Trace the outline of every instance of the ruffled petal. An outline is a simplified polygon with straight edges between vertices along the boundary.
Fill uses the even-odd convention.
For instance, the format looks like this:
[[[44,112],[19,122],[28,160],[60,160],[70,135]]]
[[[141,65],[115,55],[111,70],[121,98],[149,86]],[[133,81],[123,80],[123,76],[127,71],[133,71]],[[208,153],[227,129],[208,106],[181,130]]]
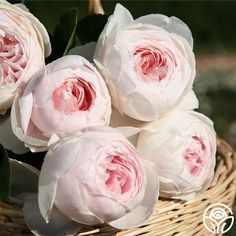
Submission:
[[[145,195],[143,201],[143,202],[130,212],[119,219],[111,222],[108,224],[114,227],[120,229],[124,229],[133,227],[137,227],[143,225],[148,218],[150,217],[153,212],[155,206],[158,199],[159,193],[159,181],[158,176],[153,167],[150,163],[146,161],[145,163],[145,167],[147,179],[147,183]]]
[[[155,25],[164,29],[171,33],[175,33],[183,37],[188,42],[192,49],[193,47],[193,41],[192,34],[189,28],[183,21],[178,18],[173,16],[171,17],[166,16],[161,14],[149,14],[151,15],[147,15],[137,18],[134,22],[149,24]]]

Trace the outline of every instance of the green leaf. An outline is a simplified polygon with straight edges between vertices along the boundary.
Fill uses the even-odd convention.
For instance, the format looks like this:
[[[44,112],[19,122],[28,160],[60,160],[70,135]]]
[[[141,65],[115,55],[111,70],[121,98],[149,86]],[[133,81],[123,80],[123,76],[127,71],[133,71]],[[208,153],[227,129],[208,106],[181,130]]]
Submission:
[[[78,22],[78,10],[77,8],[73,8],[68,11],[61,17],[60,16],[59,24],[56,26],[54,34],[54,38],[53,36],[55,42],[56,48],[59,52],[59,54],[64,55],[66,55],[71,48],[74,47],[76,32],[76,30]]]
[[[7,152],[1,144],[0,145],[0,182],[1,180],[0,187],[0,201],[9,201],[10,191],[10,167],[9,160]]]
[[[108,15],[94,14],[85,17],[79,21],[77,29],[77,35],[82,45],[83,44],[93,41],[95,41],[96,42],[103,29],[106,24],[108,19]]]

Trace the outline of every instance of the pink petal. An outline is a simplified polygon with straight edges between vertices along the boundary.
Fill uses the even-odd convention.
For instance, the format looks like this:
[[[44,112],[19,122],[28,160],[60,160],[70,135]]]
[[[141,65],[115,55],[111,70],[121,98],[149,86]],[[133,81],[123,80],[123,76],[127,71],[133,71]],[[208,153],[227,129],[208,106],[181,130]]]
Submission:
[[[128,228],[137,227],[143,225],[145,222],[151,215],[152,214],[159,196],[159,180],[157,174],[150,163],[149,162],[145,162],[145,168],[147,177],[147,181],[146,192],[144,197],[143,202],[130,212],[119,219],[111,222],[108,224],[114,227],[120,229],[124,229]]]

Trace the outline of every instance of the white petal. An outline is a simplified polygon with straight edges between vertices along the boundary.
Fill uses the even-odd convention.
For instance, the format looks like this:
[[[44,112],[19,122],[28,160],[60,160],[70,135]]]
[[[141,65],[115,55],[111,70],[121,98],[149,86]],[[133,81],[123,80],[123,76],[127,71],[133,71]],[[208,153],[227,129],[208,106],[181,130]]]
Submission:
[[[147,185],[145,195],[142,203],[130,212],[119,219],[111,222],[108,224],[114,227],[120,229],[124,229],[128,228],[141,226],[151,215],[152,214],[159,196],[159,180],[157,174],[152,166],[149,162],[145,162],[145,167],[147,178]]]
[[[155,25],[164,29],[171,33],[175,33],[183,37],[188,42],[192,49],[193,47],[193,41],[192,34],[189,28],[183,21],[176,17],[172,16],[173,17],[168,17],[164,15],[160,14],[149,14],[151,15],[146,15],[136,19],[135,22],[150,24]]]
[[[69,143],[61,148],[56,148],[62,145],[60,141],[51,146],[44,160],[40,175],[39,182],[39,207],[42,214],[45,220],[47,221],[50,219],[51,213],[53,207],[56,194],[57,186],[57,182],[73,165],[77,157],[77,152],[80,147],[79,143],[76,147],[73,143]],[[66,156],[70,156],[70,158],[65,158]],[[53,151],[53,155],[49,155],[52,153]]]
[[[117,4],[114,11],[113,15],[109,17],[108,21],[99,37],[96,48],[94,56],[94,59],[98,61],[99,62],[101,57],[104,53],[106,53],[101,50],[105,44],[108,51],[113,45],[119,29],[133,22],[133,18],[129,11],[124,7],[120,4]],[[109,35],[109,37],[106,36]],[[106,39],[109,38],[109,40]]]
[[[22,4],[14,4],[14,6],[18,7],[21,12],[22,10],[25,14],[24,15],[31,21],[33,26],[35,27],[38,32],[42,37],[43,42],[44,46],[44,53],[45,57],[48,57],[51,53],[51,48],[50,39],[47,31],[43,24],[32,14],[31,14],[26,6]]]
[[[118,127],[130,126],[132,127],[141,128],[148,124],[147,122],[143,122],[143,121],[136,120],[124,114],[121,114],[116,108],[112,107],[112,112],[110,122],[110,126],[115,128]]]
[[[136,146],[138,135],[141,131],[143,127],[148,123],[146,122],[139,121],[120,113],[117,109],[113,107],[112,109],[112,113],[110,123],[110,127],[112,127],[116,128],[135,146]]]
[[[11,175],[11,192],[12,196],[15,196],[24,192],[37,192],[38,188],[38,183],[39,171],[32,166],[29,166],[31,165],[16,160],[10,159]]]
[[[94,59],[94,62],[99,71],[103,77],[104,80],[109,91],[109,93],[111,97],[112,101],[112,105],[121,112],[121,110],[119,108],[119,102],[117,93],[116,88],[114,84],[106,72],[106,70],[102,65],[99,60]]]
[[[96,42],[91,42],[72,48],[68,53],[68,55],[78,55],[82,56],[87,59],[90,63],[93,63],[93,57],[95,50],[96,46]]]
[[[33,105],[33,97],[32,93],[30,93],[25,96],[21,97],[19,100],[20,114],[21,122],[21,126],[25,134],[27,133],[28,127],[30,121]]]
[[[0,143],[7,149],[17,154],[21,154],[25,153],[29,151],[29,149],[25,147],[23,142],[18,139],[14,134],[12,130],[11,123],[10,115],[6,114],[5,116],[0,117]]]
[[[180,103],[176,108],[176,109],[181,110],[193,110],[199,108],[199,102],[196,96],[196,95],[193,90],[190,90]]]
[[[54,61],[46,66],[47,74],[49,74],[58,70],[60,70],[64,68],[70,68],[74,65],[78,66],[79,65],[85,65],[93,71],[96,71],[95,67],[86,59],[78,55],[66,55]]]
[[[35,24],[37,28],[41,34],[43,40],[44,48],[44,53],[45,57],[48,57],[51,53],[51,45],[49,36],[47,31],[43,24],[35,17],[31,14],[28,14],[31,16],[31,20],[34,21]]]
[[[26,135],[23,131],[22,126],[21,128],[20,113],[20,109],[18,104],[19,102],[19,94],[15,97],[11,111],[11,123],[13,132],[20,140],[24,141],[26,146],[29,147],[32,152],[37,151],[45,151],[47,146],[48,140],[43,139],[43,138],[39,131],[38,131],[35,126],[34,128],[32,122],[30,122],[31,130],[32,133],[34,130],[34,138]]]
[[[158,133],[163,132],[163,134],[164,136],[166,132],[167,133],[168,130],[171,131],[172,127],[176,127],[176,129],[180,129],[184,130],[191,127],[193,123],[192,114],[199,113],[192,111],[185,111],[175,110],[173,111],[166,114],[166,115],[159,119],[150,123],[143,127],[143,130],[154,133]]]
[[[87,205],[83,201],[83,198],[81,197],[80,188],[81,187],[76,184],[76,180],[74,181],[75,176],[69,175],[63,175],[65,176],[61,177],[59,182],[58,183],[57,192],[55,202],[56,207],[66,216],[71,219],[80,223],[88,225],[93,225],[101,223],[103,223],[103,221],[99,219],[97,215],[96,216],[88,209]],[[70,199],[70,201],[65,203],[65,199]],[[92,200],[94,203],[94,196],[92,196]]]
[[[54,133],[50,138],[48,142],[48,146],[47,144],[48,147],[54,143],[56,143],[56,142],[60,140],[58,139],[60,139],[58,135]]]
[[[13,4],[26,12],[29,12],[29,9],[23,4],[19,3],[17,4]]]
[[[73,235],[77,234],[82,227],[83,226],[69,219],[63,215],[56,209],[54,209],[52,216],[52,217],[49,223],[46,223],[41,214],[39,210],[38,203],[37,194],[24,194],[24,203],[23,212],[26,223],[28,227],[34,235],[43,236],[56,236]]]
[[[124,126],[126,127],[117,127],[118,130],[127,138],[128,138],[139,133],[141,130],[142,129],[134,127],[128,126]]]

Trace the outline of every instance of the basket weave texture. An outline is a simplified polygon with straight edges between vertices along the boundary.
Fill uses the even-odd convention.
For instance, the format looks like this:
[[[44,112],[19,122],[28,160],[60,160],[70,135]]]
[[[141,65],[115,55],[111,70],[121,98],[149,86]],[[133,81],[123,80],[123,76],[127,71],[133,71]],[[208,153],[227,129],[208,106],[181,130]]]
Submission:
[[[86,235],[113,236],[111,235],[122,236],[134,236],[138,235],[155,236],[168,236],[172,235],[179,236],[200,236],[213,235],[207,231],[203,223],[202,219],[205,209],[210,205],[216,203],[221,203],[231,207],[234,201],[236,192],[236,154],[228,144],[223,139],[218,139],[217,148],[217,164],[214,177],[208,190],[196,196],[193,200],[185,202],[177,200],[159,199],[153,214],[149,219],[142,227],[119,231],[118,230],[106,225],[92,226],[87,227],[81,230],[78,236]],[[0,202],[0,236],[27,236],[32,235],[27,228],[22,211],[22,202],[14,198],[11,198],[9,203]]]

